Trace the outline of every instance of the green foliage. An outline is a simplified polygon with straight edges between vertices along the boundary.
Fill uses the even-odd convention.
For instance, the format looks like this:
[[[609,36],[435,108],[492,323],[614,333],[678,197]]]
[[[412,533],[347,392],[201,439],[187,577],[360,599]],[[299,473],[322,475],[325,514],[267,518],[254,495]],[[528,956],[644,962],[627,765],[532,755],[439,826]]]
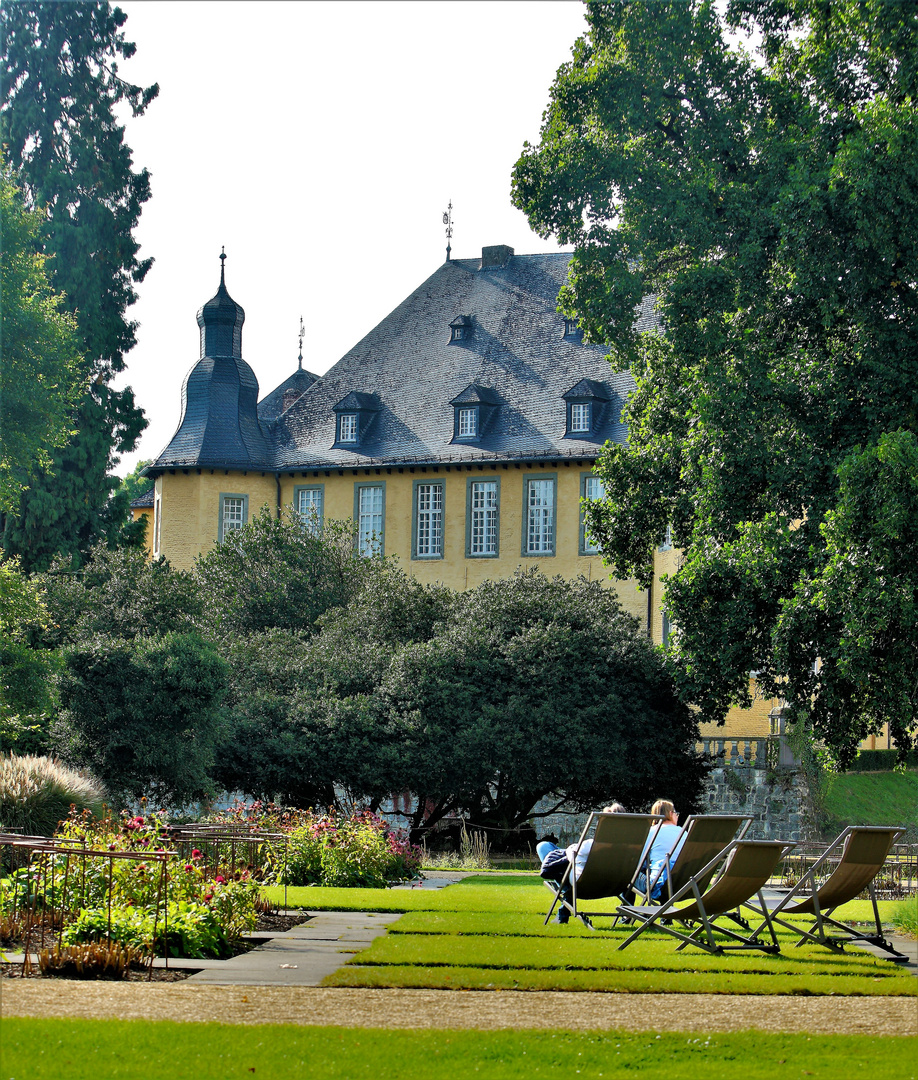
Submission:
[[[55,739],[67,758],[88,766],[115,792],[128,799],[148,794],[177,806],[210,794],[209,772],[220,731],[220,705],[226,690],[228,666],[207,643],[194,634],[170,633],[162,636],[123,641],[102,638],[64,650],[64,667],[60,677],[61,723]]]
[[[787,675],[785,697],[799,708],[813,700],[807,711],[817,732],[827,741],[844,767],[855,759],[860,740],[888,725],[904,763],[912,734],[918,727],[918,704],[914,691],[914,675],[918,659],[918,567],[914,558],[918,545],[918,439],[912,430],[882,434],[875,446],[852,452],[840,466],[836,509],[827,511],[820,529],[825,548],[818,563],[800,572],[792,597],[786,599],[774,632],[776,662]]]
[[[52,462],[50,451],[62,447],[72,432],[71,410],[82,390],[82,361],[75,317],[61,309],[64,297],[52,291],[48,278],[47,257],[38,250],[42,215],[25,209],[11,172],[0,153],[0,218],[3,224],[3,243],[0,255],[0,294],[3,298],[0,322],[3,362],[0,366],[0,428],[3,434],[0,450],[0,513],[15,514],[30,472],[36,468],[50,469]]]
[[[58,665],[58,657],[46,649],[31,649],[26,640],[34,630],[44,631],[48,622],[48,613],[42,588],[22,574],[18,559],[13,557],[0,562],[0,751],[14,750],[20,753],[44,753],[47,749],[47,739],[50,716],[55,705],[53,677]]]
[[[311,631],[317,618],[330,608],[346,604],[353,596],[367,572],[367,562],[354,556],[354,523],[326,521],[320,534],[303,527],[300,517],[292,513],[285,519],[278,519],[264,506],[256,517],[241,529],[230,532],[221,543],[200,557],[194,570],[207,606],[206,619],[215,635],[244,635],[274,628]]]
[[[608,498],[588,508],[589,526],[617,577],[649,579],[653,553],[668,524],[685,560],[665,587],[664,604],[677,629],[668,659],[684,698],[698,705],[706,721],[721,720],[731,704],[747,705],[751,669],[766,692],[789,697],[841,764],[851,762],[858,740],[889,719],[902,754],[915,733],[912,527],[918,394],[915,371],[918,186],[918,27],[908,6],[875,0],[773,4],[759,0],[644,2],[609,1],[588,4],[589,30],[555,80],[538,147],[526,146],[514,172],[514,201],[541,235],[553,234],[576,248],[559,307],[583,325],[589,338],[609,344],[614,367],[631,369],[637,386],[623,413],[629,427],[629,445],[605,447],[598,466]],[[638,333],[635,308],[647,295],[655,298],[661,334]],[[737,26],[761,41],[757,59],[727,37]]]
[[[126,497],[129,502],[145,494],[153,488],[154,482],[149,477],[141,475],[144,469],[152,463],[152,459],[144,459],[137,463],[131,473],[122,479],[120,490],[124,491]]]
[[[110,913],[106,907],[84,908],[63,930],[63,942],[68,945],[109,940],[147,954],[200,958],[224,958],[232,953],[232,945],[215,912],[208,905],[182,901],[169,901],[166,912],[160,911],[158,919],[154,911],[133,907],[113,906]]]
[[[896,766],[898,756],[897,751],[890,749],[877,749],[873,750],[861,750],[851,767],[851,772],[863,772],[892,771]],[[905,763],[906,767],[912,769],[918,769],[918,751],[912,751],[908,756]]]
[[[11,754],[0,754],[0,831],[18,830],[28,835],[52,836],[74,807],[78,813],[87,810],[97,817],[101,817],[107,794],[101,783],[89,774],[71,769],[53,758]]]
[[[228,691],[223,708],[224,728],[212,772],[217,787],[289,806],[329,806],[335,802],[333,775],[326,766],[325,749],[298,721],[296,713],[298,699],[309,698],[312,688],[307,670],[309,639],[306,632],[273,629],[243,637],[227,636],[220,644],[220,652],[229,665]]]
[[[421,852],[391,830],[387,823],[370,812],[359,812],[348,817],[308,814],[290,831],[287,842],[270,844],[271,860],[279,882],[297,886],[314,884],[332,887],[382,889],[392,883],[416,876],[420,866]]]
[[[407,788],[422,795],[414,827],[432,824],[447,811],[463,811],[471,823],[509,831],[525,823],[537,802],[546,795],[582,811],[616,798],[637,809],[659,795],[662,776],[669,796],[688,806],[696,804],[705,771],[694,750],[698,727],[692,713],[677,701],[658,655],[608,589],[581,579],[572,582],[531,571],[508,580],[490,581],[457,597],[448,620],[429,641],[408,645],[395,655],[380,689],[407,736],[406,755],[414,776]]]
[[[7,515],[3,536],[3,547],[19,555],[28,571],[45,571],[58,554],[69,558],[75,568],[81,565],[86,552],[102,537],[107,544],[142,547],[145,528],[144,521],[130,522],[127,492],[118,490],[121,481],[110,473],[118,461],[118,454],[132,450],[147,421],[135,406],[131,389],[116,392],[98,381],[84,394],[75,415],[76,436],[56,455],[50,472],[35,471],[21,499],[18,516]]]
[[[104,636],[127,640],[193,630],[201,624],[204,607],[198,583],[190,573],[173,569],[165,559],[149,561],[142,550],[118,548],[111,549],[101,542],[89,551],[86,563],[79,572],[73,572],[64,560],[57,561],[48,573],[32,579],[42,588],[53,626],[39,636],[45,643],[58,647]]]
[[[913,938],[918,938],[918,895],[902,902],[901,907],[894,917],[894,924],[897,930]]]
[[[118,61],[132,57],[136,47],[124,38],[125,13],[107,3],[15,3],[0,9],[3,42],[0,111],[0,136],[21,184],[27,206],[42,211],[44,254],[56,256],[49,263],[54,291],[65,295],[67,309],[75,315],[84,359],[81,375],[90,385],[72,423],[78,434],[55,457],[51,470],[34,469],[14,527],[8,517],[3,546],[22,555],[28,569],[45,568],[57,552],[77,556],[102,535],[112,542],[138,543],[139,531],[126,526],[127,498],[112,496],[120,481],[107,475],[118,454],[132,449],[146,422],[129,389],[114,391],[108,383],[124,366],[124,354],[134,345],[136,325],[124,315],[153,261],[138,259],[139,246],[133,235],[143,204],[151,197],[148,171],[135,171],[118,112],[127,104],[136,118],[144,113],[159,87],[140,88],[122,78]]]

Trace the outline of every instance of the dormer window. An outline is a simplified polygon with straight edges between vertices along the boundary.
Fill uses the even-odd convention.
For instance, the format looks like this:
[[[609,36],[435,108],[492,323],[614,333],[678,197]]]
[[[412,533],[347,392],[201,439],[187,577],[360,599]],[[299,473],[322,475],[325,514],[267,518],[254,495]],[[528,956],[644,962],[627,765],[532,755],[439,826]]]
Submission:
[[[578,339],[582,336],[582,332],[575,319],[565,319],[564,337]]]
[[[592,407],[590,402],[584,402],[580,403],[571,403],[570,433],[589,433],[591,429],[591,421]]]
[[[336,418],[334,446],[353,450],[366,443],[368,433],[372,426],[375,414],[380,409],[375,395],[359,392],[351,392],[333,407]]]
[[[337,441],[345,443],[356,443],[358,440],[358,415],[355,413],[345,413],[338,416],[338,437]]]
[[[460,315],[450,323],[450,329],[451,333],[450,342],[464,341],[469,340],[472,336],[473,326],[470,316]]]
[[[566,408],[566,428],[565,437],[573,437],[583,439],[595,438],[603,426],[603,412],[605,404],[610,400],[611,395],[604,385],[592,379],[582,379],[563,396]]]
[[[450,402],[454,410],[454,427],[453,442],[466,441],[478,441],[492,425],[492,420],[502,402],[497,393],[491,388],[472,383]]]
[[[458,408],[457,425],[457,431],[456,433],[458,438],[473,438],[477,436],[478,432],[478,409],[473,407]]]

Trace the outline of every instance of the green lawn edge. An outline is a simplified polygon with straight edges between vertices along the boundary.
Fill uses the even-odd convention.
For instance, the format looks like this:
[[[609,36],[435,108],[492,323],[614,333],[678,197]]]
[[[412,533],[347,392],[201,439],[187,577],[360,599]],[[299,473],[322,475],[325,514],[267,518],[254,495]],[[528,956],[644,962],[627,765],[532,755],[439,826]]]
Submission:
[[[668,1080],[736,1080],[771,1080],[775,1076],[810,1076],[820,1080],[863,1077],[870,1080],[916,1080],[915,1040],[896,1036],[835,1035],[825,1036],[744,1031],[739,1033],[514,1031],[444,1030],[395,1031],[382,1029],[124,1020],[28,1019],[6,1017],[0,1055],[0,1073],[19,1080],[88,1080],[155,1077],[159,1080],[217,1080],[271,1076],[272,1080],[307,1077],[311,1080],[341,1080],[385,1076],[387,1080],[454,1080],[458,1076],[481,1076],[499,1080],[519,1080],[566,1075],[613,1080],[635,1075],[666,1076]]]

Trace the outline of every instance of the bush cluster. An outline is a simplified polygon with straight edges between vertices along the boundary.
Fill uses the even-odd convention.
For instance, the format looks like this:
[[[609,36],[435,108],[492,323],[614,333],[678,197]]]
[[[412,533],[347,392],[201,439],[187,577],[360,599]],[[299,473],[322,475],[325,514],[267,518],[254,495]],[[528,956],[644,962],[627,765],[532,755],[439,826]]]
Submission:
[[[279,884],[383,888],[391,883],[416,877],[421,865],[423,851],[394,830],[379,816],[367,811],[359,811],[349,816],[306,812],[290,832],[286,842],[275,842],[270,845],[270,859]]]

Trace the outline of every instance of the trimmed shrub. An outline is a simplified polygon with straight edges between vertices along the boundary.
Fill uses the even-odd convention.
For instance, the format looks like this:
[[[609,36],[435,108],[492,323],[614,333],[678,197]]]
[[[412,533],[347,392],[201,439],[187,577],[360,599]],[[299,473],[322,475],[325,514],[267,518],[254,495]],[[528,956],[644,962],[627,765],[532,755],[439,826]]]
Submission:
[[[28,755],[0,754],[0,828],[34,835],[51,836],[61,822],[67,819],[73,806],[80,812],[88,809],[96,818],[101,817],[107,794],[102,784],[88,773],[70,768],[53,758]]]
[[[895,768],[897,757],[897,751],[893,749],[861,750],[849,771],[858,772],[891,771]],[[909,751],[906,757],[906,768],[918,768],[918,750]]]

